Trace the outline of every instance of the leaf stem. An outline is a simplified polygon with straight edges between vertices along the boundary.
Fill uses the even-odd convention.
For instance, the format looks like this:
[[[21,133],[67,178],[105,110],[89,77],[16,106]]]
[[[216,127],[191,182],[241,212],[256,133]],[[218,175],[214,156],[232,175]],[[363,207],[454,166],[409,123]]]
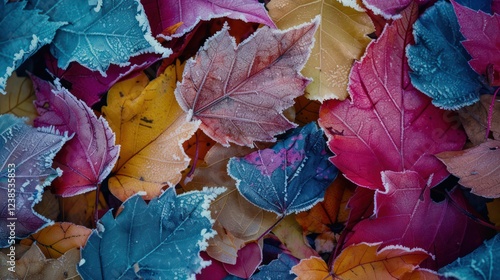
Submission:
[[[254,241],[259,241],[261,239],[266,235],[272,231],[272,229],[274,229],[285,217],[285,215],[283,215],[274,223],[263,233]]]
[[[97,225],[98,219],[99,219],[98,214],[99,196],[100,190],[100,186],[101,185],[97,184],[96,189],[95,205],[94,214],[94,227],[98,226]]]
[[[186,178],[190,178],[194,173],[196,165],[198,160],[199,154],[199,142],[198,133],[195,133],[195,157],[194,157],[192,165],[190,170],[186,176]]]

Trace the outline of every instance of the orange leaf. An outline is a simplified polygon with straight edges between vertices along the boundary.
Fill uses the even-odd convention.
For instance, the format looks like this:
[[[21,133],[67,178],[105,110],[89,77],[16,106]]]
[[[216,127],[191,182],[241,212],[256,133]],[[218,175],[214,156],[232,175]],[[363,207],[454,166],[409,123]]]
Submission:
[[[112,194],[122,201],[135,194],[141,192],[145,200],[149,200],[160,194],[163,187],[177,184],[182,177],[181,173],[188,165],[190,160],[183,150],[182,143],[190,138],[199,126],[199,122],[189,122],[186,115],[179,106],[176,101],[173,93],[176,86],[176,69],[174,65],[167,67],[164,73],[149,83],[147,77],[143,74],[131,79],[115,84],[108,93],[107,106],[103,107],[102,111],[116,135],[116,142],[121,145],[120,156],[108,182],[109,188]]]
[[[79,248],[84,246],[91,231],[91,230],[85,227],[65,222],[58,222],[48,227],[44,228],[31,236],[30,238],[36,241],[38,246],[47,258],[58,258],[66,252],[73,248]]]
[[[439,279],[437,275],[428,270],[421,269],[417,266],[430,255],[418,248],[410,249],[400,246],[388,246],[378,251],[380,243],[373,244],[361,243],[360,244],[352,245],[344,249],[334,262],[331,273],[323,259],[315,257],[303,260],[291,270],[297,275],[299,280],[320,279],[407,279],[418,279],[418,277],[424,277],[421,279]]]
[[[7,84],[5,90],[7,94],[5,95],[0,94],[0,114],[13,114],[19,117],[28,117],[28,124],[32,124],[35,117],[38,115],[33,102],[35,99],[35,93],[32,82],[28,77],[18,77],[16,73],[14,72],[11,77],[7,80]]]
[[[486,203],[489,215],[488,214],[489,219],[495,226],[500,227],[500,198],[497,198],[490,202]]]
[[[66,222],[70,222],[76,224],[88,227],[90,228],[95,227],[95,223],[94,218],[96,198],[96,191],[91,191],[93,192],[89,192],[70,197],[60,197],[59,200],[60,207],[62,214],[62,220]],[[98,210],[102,210],[108,208],[107,204],[102,192],[99,192]]]

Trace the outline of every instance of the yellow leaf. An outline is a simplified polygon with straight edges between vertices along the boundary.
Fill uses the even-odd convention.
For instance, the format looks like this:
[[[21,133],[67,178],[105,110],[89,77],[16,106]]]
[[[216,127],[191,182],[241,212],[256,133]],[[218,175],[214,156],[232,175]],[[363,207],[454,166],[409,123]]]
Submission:
[[[348,95],[347,90],[348,78],[353,61],[360,58],[370,40],[367,34],[374,32],[373,23],[367,14],[345,6],[337,0],[272,0],[267,6],[270,16],[280,29],[286,29],[311,20],[317,15],[321,15],[321,24],[315,35],[315,42],[311,55],[302,72],[306,76],[312,78],[313,82],[308,85],[306,97],[312,100],[322,101],[333,98],[344,100]],[[355,1],[343,1],[351,2],[351,6],[356,6]]]
[[[135,78],[118,83],[109,90],[107,100],[107,106],[103,107],[102,111],[116,135],[116,142],[121,145],[120,156],[108,183],[111,193],[123,201],[138,192],[144,193],[144,199],[149,200],[159,195],[163,187],[177,184],[181,178],[181,171],[187,167],[190,160],[183,150],[182,143],[190,138],[199,126],[199,122],[189,122],[186,115],[177,103],[174,94],[177,79],[175,66],[169,66],[162,75],[148,83],[147,77],[143,74]]]
[[[15,273],[11,272],[7,269],[1,269],[0,272],[0,279],[20,279],[41,280],[48,279],[55,280],[72,279],[76,280],[81,279],[76,270],[77,265],[80,260],[80,251],[75,248],[68,251],[57,259],[46,259],[46,258],[38,246],[33,245],[26,253],[24,253],[20,259],[15,261]],[[0,253],[0,260],[3,268],[9,259],[7,255],[3,253]]]
[[[13,114],[19,117],[27,117],[29,120],[29,124],[33,123],[34,118],[36,118],[37,114],[33,101],[35,100],[35,92],[31,80],[27,77],[18,77],[15,71],[7,81],[6,90],[6,95],[0,94],[0,114]]]
[[[58,258],[70,249],[84,247],[85,244],[91,232],[89,228],[65,222],[58,222],[50,226],[46,227],[30,236],[31,240],[38,242],[36,243],[43,253],[48,258]],[[24,239],[22,242],[26,242]]]
[[[318,254],[315,250],[311,248],[305,238],[302,228],[298,223],[296,219],[295,215],[287,215],[272,231],[272,232],[284,245],[291,253],[295,257],[300,259],[304,259],[308,258],[312,256],[318,256]]]
[[[333,271],[330,272],[326,263],[322,259],[315,257],[303,260],[291,269],[297,275],[299,280],[326,279],[332,280],[363,279],[419,279],[419,277],[424,277],[421,279],[438,280],[438,276],[433,272],[419,268],[418,265],[430,255],[418,248],[410,249],[400,246],[388,246],[378,251],[380,243],[373,244],[361,243],[346,247],[335,260],[333,264]]]

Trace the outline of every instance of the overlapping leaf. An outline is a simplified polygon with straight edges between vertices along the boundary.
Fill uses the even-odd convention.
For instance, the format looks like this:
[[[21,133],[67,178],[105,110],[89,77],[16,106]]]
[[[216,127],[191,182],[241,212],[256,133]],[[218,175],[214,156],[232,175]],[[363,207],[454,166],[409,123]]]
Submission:
[[[170,66],[163,75],[150,82],[144,73],[132,79],[115,84],[108,94],[108,103],[102,110],[103,114],[116,134],[117,141],[122,147],[119,158],[113,172],[113,176],[108,181],[110,191],[118,198],[123,201],[138,192],[143,191],[147,200],[159,195],[164,186],[177,184],[182,176],[180,172],[188,166],[190,160],[183,150],[182,143],[190,138],[198,127],[200,123],[187,121],[184,113],[176,102],[173,93],[176,81],[175,66]]]
[[[228,164],[228,174],[237,181],[238,191],[250,202],[265,210],[273,212],[281,216],[308,210],[318,202],[323,200],[324,193],[329,184],[334,180],[337,174],[337,169],[328,162],[323,133],[313,122],[304,127],[295,129],[286,139],[275,144],[272,148],[256,151],[242,158],[232,158]]]
[[[56,259],[47,259],[41,251],[39,247],[34,244],[23,255],[20,259],[15,261],[15,274],[7,269],[0,270],[0,279],[20,279],[41,280],[50,279],[57,280],[72,279],[77,280],[81,279],[80,275],[77,272],[76,267],[80,259],[80,254],[79,250],[75,248],[67,252],[63,255]],[[0,260],[2,263],[2,267],[7,264],[10,259],[6,254],[0,252]]]
[[[239,19],[248,22],[252,22],[264,24],[273,27],[274,25],[263,5],[257,1],[251,0],[220,1],[216,2],[209,2],[201,0],[193,0],[189,1],[185,0],[177,1],[170,0],[166,1],[156,0],[142,0],[141,2],[144,6],[147,15],[154,35],[160,34],[164,29],[181,22],[182,26],[176,31],[177,36],[182,35],[190,31],[201,21],[207,21],[214,18],[227,17],[233,19]]]
[[[90,2],[86,1],[56,0],[47,1],[29,0],[29,7],[40,10],[45,15],[55,20],[66,22],[64,26],[60,27],[51,45],[51,53],[57,58],[59,67],[66,69],[71,62],[75,61],[92,70],[99,70],[103,75],[111,64],[126,64],[130,57],[139,54],[149,52],[159,53],[165,57],[171,54],[172,50],[163,48],[152,36],[147,18],[143,8],[139,1],[131,0],[102,1]]]
[[[421,273],[425,273],[428,278],[424,279],[439,279],[437,275],[430,272],[421,270],[418,266],[422,261],[431,256],[423,250],[416,248],[411,249],[400,246],[389,246],[379,250],[380,243],[361,243],[346,248],[334,261],[332,271],[330,272],[324,260],[316,257],[308,259],[301,260],[299,264],[292,268],[293,272],[298,275],[298,280],[331,279],[411,279],[413,274]]]
[[[223,264],[224,268],[232,275],[245,279],[249,279],[250,277],[256,270],[262,261],[263,256],[262,253],[262,249],[257,242],[252,242],[247,244],[242,248],[238,252],[237,260],[235,264]]]
[[[459,184],[472,189],[472,193],[489,198],[496,198],[500,197],[500,140],[491,140],[472,148],[460,151],[446,152],[438,154],[437,157],[446,165],[449,172],[460,178]]]
[[[479,279],[493,279],[500,275],[500,268],[497,264],[500,257],[500,234],[498,234],[490,240],[484,242],[484,244],[465,257],[457,259],[457,260],[438,271],[442,274],[446,277],[451,277],[458,280]]]
[[[467,7],[476,11],[480,10],[487,13],[491,13],[492,12],[492,8],[493,2],[497,1],[495,0],[455,0],[452,2],[453,4],[457,3],[463,6]]]
[[[500,117],[500,102],[493,100],[493,96],[485,94],[480,96],[480,101],[472,105],[461,108],[458,112],[459,114],[459,119],[467,134],[469,139],[474,145],[478,145],[482,143],[487,139],[486,133],[488,126],[494,139],[500,140]],[[489,121],[489,117],[491,117],[491,123]],[[491,109],[491,116],[489,116],[490,111]]]
[[[9,76],[28,58],[44,45],[51,43],[56,34],[56,30],[66,23],[60,22],[50,22],[48,16],[38,14],[37,10],[25,10],[27,2],[14,2],[0,1],[0,30],[3,30],[0,34],[0,93],[5,94],[6,83]],[[62,19],[55,19],[58,21]]]
[[[267,5],[270,15],[280,29],[289,28],[308,21],[319,15],[321,16],[321,23],[315,35],[315,44],[311,52],[311,56],[301,72],[314,80],[306,88],[308,99],[323,101],[332,98],[344,100],[348,95],[347,88],[349,74],[353,61],[361,57],[370,39],[367,35],[374,32],[374,26],[370,18],[365,12],[353,9],[352,4],[348,6],[337,0],[303,0],[299,1],[283,0],[273,0]]]
[[[468,64],[470,57],[461,43],[464,39],[459,29],[459,25],[451,4],[444,1],[439,1],[424,12],[414,24],[415,44],[408,47],[407,53],[408,62],[412,70],[411,81],[415,87],[433,99],[433,104],[444,109],[456,109],[478,102],[480,91],[486,91],[480,77]]]
[[[212,221],[210,217],[209,204],[222,190],[216,189],[190,192],[177,196],[173,188],[169,188],[160,197],[152,199],[148,204],[138,195],[132,197],[124,203],[124,209],[115,219],[109,211],[100,221],[99,230],[92,233],[82,253],[82,259],[79,264],[78,271],[84,278],[93,279],[110,279],[155,278],[169,279],[194,277],[207,263],[203,261],[198,253],[207,247],[207,239],[213,236]]]
[[[373,11],[374,13],[382,16],[387,19],[397,19],[401,17],[401,12],[411,4],[413,0],[363,0],[363,4],[369,9]],[[416,0],[415,2],[419,4],[424,4],[432,0]]]
[[[443,164],[435,158],[434,154],[444,151],[461,149],[465,141],[465,134],[457,127],[443,118],[445,112],[431,105],[430,100],[411,85],[408,73],[408,66],[405,55],[405,48],[412,39],[412,25],[417,17],[417,7],[414,3],[404,12],[403,17],[386,28],[381,37],[367,48],[367,52],[361,62],[356,62],[351,73],[349,88],[352,100],[343,102],[331,100],[324,103],[321,108],[319,122],[329,138],[329,147],[336,155],[330,159],[350,180],[359,185],[373,189],[381,188],[382,184],[380,172],[384,170],[391,170],[395,171],[412,170],[419,172],[426,179],[433,175],[432,186],[444,179],[448,174]]]
[[[292,267],[298,263],[297,259],[290,255],[285,253],[283,253],[278,256],[278,258],[272,261],[267,265],[259,267],[259,272],[255,274],[250,278],[253,280],[266,280],[270,279],[281,280],[292,280],[297,277],[291,271]]]
[[[107,177],[118,158],[120,147],[115,144],[115,135],[104,118],[96,116],[94,112],[82,101],[77,99],[68,91],[59,85],[55,87],[39,78],[32,76],[37,98],[35,105],[40,116],[36,118],[34,122],[35,126],[52,126],[61,131],[68,131],[76,134],[54,158],[54,166],[60,168],[64,173],[59,177],[52,183],[53,192],[63,196],[71,196],[94,190]]]
[[[63,134],[56,132],[53,128],[35,129],[24,124],[23,120],[10,115],[1,115],[0,120],[0,180],[2,187],[0,191],[1,202],[0,207],[0,247],[5,247],[13,244],[14,239],[9,239],[11,228],[15,231],[15,238],[23,238],[50,223],[47,219],[35,212],[32,207],[41,200],[44,187],[48,185],[57,177],[61,175],[61,171],[52,168],[52,161],[55,155],[70,138],[67,133]]]
[[[452,1],[453,7],[457,16],[458,22],[460,26],[460,31],[466,40],[461,43],[465,48],[472,58],[469,62],[470,66],[478,73],[483,76],[488,78],[490,84],[500,86],[500,56],[498,55],[500,52],[500,14],[489,14],[483,11],[477,11],[463,6]]]
[[[375,208],[372,218],[363,220],[356,224],[347,239],[346,246],[363,242],[383,242],[382,246],[391,245],[401,245],[411,248],[420,247],[435,256],[435,260],[427,260],[425,267],[436,269],[451,262],[457,258],[470,252],[482,243],[483,239],[488,236],[488,230],[463,214],[463,209],[471,213],[476,213],[465,199],[460,190],[455,190],[449,194],[450,199],[437,203],[432,200],[430,194],[430,188],[426,186],[426,182],[415,171],[398,172],[386,171],[381,174],[385,189],[375,193]]]
[[[304,87],[310,82],[299,73],[308,58],[313,42],[313,36],[320,21],[315,21],[285,31],[273,30],[267,27],[261,28],[249,38],[237,46],[229,34],[227,26],[207,41],[195,58],[187,61],[182,81],[175,90],[177,100],[184,111],[188,112],[193,118],[201,120],[201,129],[214,140],[226,146],[231,142],[241,145],[252,146],[254,141],[275,141],[274,136],[295,126],[282,115],[283,110],[293,105],[293,98],[303,94]]]
[[[13,114],[19,117],[27,117],[29,120],[30,125],[37,115],[33,102],[35,99],[35,95],[33,87],[31,80],[27,77],[18,77],[16,73],[14,72],[7,82],[7,85],[5,89],[6,95],[0,95],[0,114]]]

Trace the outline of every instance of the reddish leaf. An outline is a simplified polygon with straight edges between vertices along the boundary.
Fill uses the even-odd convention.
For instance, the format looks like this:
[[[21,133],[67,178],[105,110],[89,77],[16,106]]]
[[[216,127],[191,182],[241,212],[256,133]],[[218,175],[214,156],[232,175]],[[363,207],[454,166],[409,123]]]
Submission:
[[[240,19],[246,22],[251,22],[260,23],[274,27],[275,25],[269,17],[263,5],[257,1],[251,0],[219,1],[215,2],[200,0],[193,0],[189,1],[183,0],[178,1],[170,0],[166,1],[154,0],[140,0],[143,5],[154,36],[160,34],[163,30],[182,21],[182,26],[176,30],[176,34],[181,35],[193,29],[195,25],[202,21],[207,21],[214,18],[226,17],[234,19]]]
[[[472,58],[469,63],[476,72],[484,76],[489,76],[490,83],[494,85],[500,85],[500,14],[491,15],[481,11],[476,11],[452,1],[453,6],[460,26],[460,31],[466,39],[462,43]],[[489,71],[488,67],[493,67]]]
[[[435,158],[434,154],[444,151],[461,149],[466,139],[464,132],[444,119],[444,111],[431,105],[431,100],[412,86],[408,72],[409,68],[405,54],[405,47],[413,41],[412,26],[417,17],[418,7],[414,3],[403,13],[403,17],[389,25],[378,40],[368,46],[367,51],[361,62],[356,62],[351,72],[349,89],[351,94],[352,102],[331,100],[324,103],[320,110],[320,123],[329,138],[329,145],[335,156],[330,159],[349,179],[359,185],[373,189],[382,188],[380,172],[386,170],[398,171],[411,170],[417,171],[425,180],[433,174],[432,187],[449,175],[443,164]]]
[[[296,126],[283,117],[282,111],[293,104],[293,99],[302,94],[309,81],[299,73],[307,59],[313,42],[312,38],[319,23],[318,18],[312,22],[286,31],[273,30],[264,26],[242,43],[236,46],[226,27],[207,41],[195,58],[188,61],[185,68],[182,82],[175,91],[177,99],[183,109],[202,122],[201,127],[206,134],[218,142],[227,146],[230,141],[240,145],[252,145],[254,141],[275,141],[274,135]]]
[[[130,65],[126,66],[120,66],[112,63],[106,72],[106,76],[102,76],[99,71],[93,71],[75,62],[70,63],[67,69],[63,70],[57,66],[57,61],[52,55],[47,54],[46,60],[49,71],[57,77],[71,83],[71,91],[73,95],[82,100],[89,106],[92,106],[99,101],[104,94],[108,91],[111,86],[120,80],[130,78],[134,76],[161,58],[161,56],[156,54],[147,53],[130,58]]]
[[[197,274],[196,279],[201,280],[224,279],[227,275],[228,277],[228,273],[221,262],[214,259],[209,256],[206,252],[202,251],[201,253],[200,251],[200,256],[206,261],[211,261],[211,264],[208,266],[203,268],[199,274]]]
[[[419,247],[434,255],[436,261],[428,260],[424,266],[434,269],[445,265],[470,252],[479,246],[486,236],[487,230],[462,213],[462,208],[474,214],[474,210],[467,204],[461,192],[455,189],[450,195],[454,202],[448,199],[439,203],[433,202],[430,196],[430,188],[426,187],[426,183],[415,171],[397,172],[387,171],[382,173],[385,190],[383,192],[377,191],[375,197],[375,203],[374,218],[366,219],[354,226],[353,231],[347,238],[346,246],[363,242],[383,242],[383,246],[390,245],[402,245],[410,248]]]
[[[466,150],[440,153],[437,156],[447,167],[451,173],[460,178],[459,184],[471,189],[474,194],[489,198],[496,198],[500,197],[500,140],[492,140],[490,139],[480,145]]]
[[[262,254],[262,250],[258,243],[253,242],[246,245],[238,251],[238,255],[237,259],[236,264],[229,264],[223,263],[224,268],[231,274],[237,276],[241,278],[248,279],[256,270],[262,261],[263,256]]]
[[[115,145],[115,134],[109,127],[107,121],[101,117],[97,118],[93,111],[82,101],[77,99],[68,91],[59,85],[55,88],[47,82],[33,76],[33,81],[37,98],[35,105],[40,116],[34,122],[35,126],[52,126],[61,131],[68,131],[76,135],[65,144],[54,160],[54,167],[60,168],[63,172],[62,176],[54,180],[52,186],[55,193],[64,196],[71,196],[90,191],[96,188],[110,172],[118,158],[120,147]]]
[[[396,19],[401,17],[400,13],[413,2],[413,0],[363,0],[363,2],[367,8],[368,8],[378,15],[382,15],[384,18],[391,19]],[[425,4],[432,0],[416,0],[415,2],[421,5]]]

